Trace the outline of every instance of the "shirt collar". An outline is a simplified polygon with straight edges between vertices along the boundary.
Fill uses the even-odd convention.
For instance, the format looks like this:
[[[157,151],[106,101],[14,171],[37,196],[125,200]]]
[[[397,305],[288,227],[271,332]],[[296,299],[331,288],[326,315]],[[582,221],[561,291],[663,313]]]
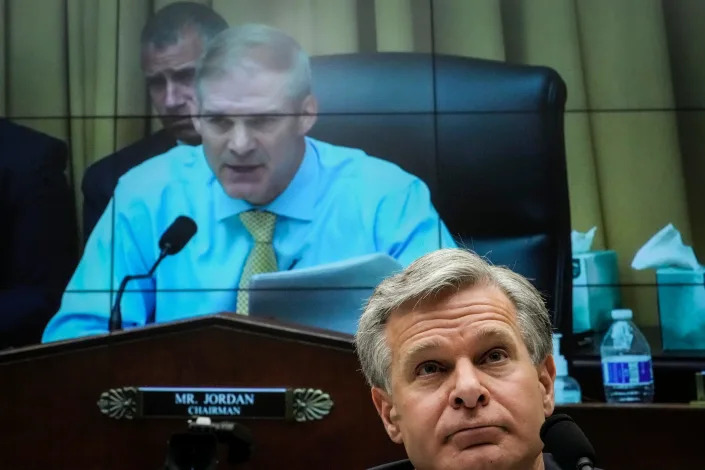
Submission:
[[[198,147],[203,161],[209,173],[208,184],[211,188],[214,202],[214,214],[217,221],[221,221],[245,211],[255,208],[272,212],[279,216],[308,221],[313,220],[314,208],[317,197],[319,169],[318,165],[319,155],[310,138],[305,139],[305,152],[301,163],[294,177],[285,190],[271,202],[264,206],[255,206],[241,199],[234,199],[227,195],[208,165],[202,146]]]

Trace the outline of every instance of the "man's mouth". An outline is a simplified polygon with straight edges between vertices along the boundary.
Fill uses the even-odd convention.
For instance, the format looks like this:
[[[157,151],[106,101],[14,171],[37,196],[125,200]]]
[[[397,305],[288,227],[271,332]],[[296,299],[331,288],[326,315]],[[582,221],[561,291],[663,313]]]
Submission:
[[[259,165],[227,165],[226,163],[225,167],[230,170],[236,173],[245,174],[250,174],[256,171],[263,166]]]
[[[446,442],[450,442],[460,448],[464,449],[481,445],[496,443],[499,436],[502,432],[501,429],[495,426],[479,426],[475,427],[465,428],[452,433],[446,438]]]
[[[177,116],[173,116],[168,119],[165,123],[169,128],[178,128],[180,129],[185,128],[189,128],[193,126],[191,118],[188,116],[183,116],[181,117]]]
[[[223,176],[226,181],[230,181],[232,183],[255,183],[260,181],[264,176],[264,165],[231,165],[225,164],[222,168]]]

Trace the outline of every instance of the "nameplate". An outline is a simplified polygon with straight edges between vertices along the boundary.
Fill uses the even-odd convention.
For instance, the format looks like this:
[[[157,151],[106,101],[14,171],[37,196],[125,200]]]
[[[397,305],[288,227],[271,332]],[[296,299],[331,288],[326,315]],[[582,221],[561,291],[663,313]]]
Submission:
[[[303,388],[213,388],[165,387],[120,387],[102,393],[97,403],[101,412],[111,418],[118,419],[208,417],[214,419],[278,419],[302,422],[321,419],[329,413],[333,403],[329,395],[320,390]]]

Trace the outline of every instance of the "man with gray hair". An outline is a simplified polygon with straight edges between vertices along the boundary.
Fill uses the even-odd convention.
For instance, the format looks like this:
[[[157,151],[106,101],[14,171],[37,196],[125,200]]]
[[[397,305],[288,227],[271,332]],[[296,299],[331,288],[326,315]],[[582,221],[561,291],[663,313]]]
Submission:
[[[163,7],[150,17],[141,32],[141,65],[152,107],[161,121],[164,128],[96,162],[86,170],[82,183],[82,191],[84,196],[83,217],[83,232],[86,240],[106,208],[120,177],[132,168],[153,157],[162,154],[177,145],[197,145],[201,143],[200,135],[195,131],[191,119],[191,110],[195,97],[194,85],[196,64],[210,40],[228,27],[227,22],[208,6],[192,2],[176,2]]]
[[[385,253],[404,265],[437,248],[456,245],[431,202],[429,190],[421,180],[389,162],[367,155],[363,151],[336,146],[306,137],[316,120],[317,103],[312,91],[309,58],[293,38],[281,31],[264,25],[246,25],[224,31],[211,41],[196,70],[196,104],[193,123],[202,139],[203,146],[179,146],[140,165],[121,178],[109,207],[115,211],[114,233],[110,218],[102,217],[86,247],[85,253],[64,295],[61,308],[44,331],[44,341],[80,336],[107,331],[110,303],[109,285],[114,288],[125,275],[146,272],[159,256],[158,237],[177,216],[188,215],[198,223],[198,233],[179,254],[165,259],[151,279],[136,281],[121,300],[125,327],[233,310],[247,315],[249,307],[249,282],[254,274],[317,266],[375,253]],[[112,274],[104,267],[112,264]]]
[[[542,454],[541,425],[554,409],[553,390],[556,371],[552,354],[552,330],[550,318],[540,294],[527,279],[505,268],[493,266],[472,252],[457,248],[434,251],[418,259],[402,272],[383,281],[376,289],[365,307],[356,336],[356,347],[363,371],[372,389],[372,399],[390,438],[405,447],[409,460],[387,465],[379,468],[452,469],[511,469],[520,470],[559,469],[549,454]]]

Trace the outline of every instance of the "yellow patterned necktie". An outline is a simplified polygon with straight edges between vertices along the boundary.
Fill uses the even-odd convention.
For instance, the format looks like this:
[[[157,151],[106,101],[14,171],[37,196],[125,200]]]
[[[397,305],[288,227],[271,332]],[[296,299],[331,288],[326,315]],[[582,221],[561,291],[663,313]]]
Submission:
[[[245,315],[249,314],[249,294],[248,289],[250,279],[254,274],[277,271],[277,264],[272,242],[276,218],[274,213],[264,211],[250,210],[239,214],[240,219],[254,240],[254,244],[247,257],[239,283],[236,309],[237,313]]]

